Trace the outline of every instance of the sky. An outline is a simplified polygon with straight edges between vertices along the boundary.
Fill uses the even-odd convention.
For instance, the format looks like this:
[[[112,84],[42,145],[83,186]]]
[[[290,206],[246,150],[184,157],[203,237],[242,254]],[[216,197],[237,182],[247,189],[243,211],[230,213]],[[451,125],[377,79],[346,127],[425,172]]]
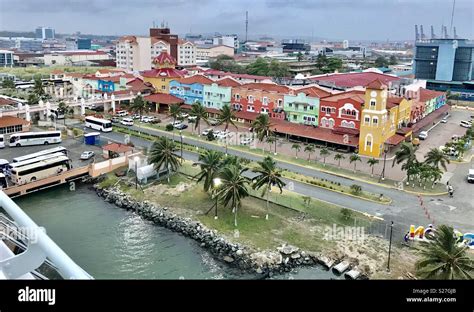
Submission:
[[[414,24],[424,24],[425,35],[430,33],[430,24],[435,26],[435,32],[439,34],[442,23],[450,27],[453,0],[99,0],[0,0],[0,30],[33,31],[35,27],[41,25],[54,27],[57,33],[72,33],[79,31],[84,34],[125,35],[146,35],[154,20],[158,26],[163,20],[167,22],[173,33],[181,34],[190,33],[235,33],[241,35],[245,34],[245,11],[249,10],[249,38],[264,35],[286,38],[308,37],[344,40],[414,40]],[[474,39],[474,0],[457,0],[454,21],[458,35]]]

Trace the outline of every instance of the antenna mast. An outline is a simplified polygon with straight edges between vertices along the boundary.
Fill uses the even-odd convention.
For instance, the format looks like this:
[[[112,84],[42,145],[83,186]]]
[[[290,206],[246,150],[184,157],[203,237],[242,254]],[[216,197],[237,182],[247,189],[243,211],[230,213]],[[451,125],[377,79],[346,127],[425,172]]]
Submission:
[[[249,41],[248,40],[248,11],[246,11],[246,17],[245,28],[246,26],[245,35],[245,42]]]
[[[455,2],[457,1],[453,0],[452,16],[451,17],[450,33],[452,33],[453,29],[454,14],[455,10]]]

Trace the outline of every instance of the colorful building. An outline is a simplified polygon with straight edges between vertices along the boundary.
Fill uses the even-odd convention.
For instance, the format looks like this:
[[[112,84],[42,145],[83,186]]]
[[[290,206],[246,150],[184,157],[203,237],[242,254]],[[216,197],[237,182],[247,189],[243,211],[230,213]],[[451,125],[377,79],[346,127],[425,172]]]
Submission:
[[[232,98],[232,88],[241,86],[241,84],[235,80],[231,78],[225,78],[209,84],[205,84],[203,89],[204,93],[203,105],[207,108],[220,109],[226,104],[230,105]]]
[[[189,104],[191,105],[197,102],[204,103],[204,85],[210,85],[214,82],[212,80],[204,76],[200,75],[195,75],[190,77],[170,81],[169,90],[171,95],[178,97],[184,100],[185,104]]]
[[[320,98],[331,95],[331,93],[315,86],[312,86],[292,91],[288,94],[284,95],[284,109],[286,116],[286,120],[287,120],[293,123],[297,123],[307,125],[317,126],[319,119]]]
[[[258,114],[264,113],[270,115],[268,117],[283,120],[285,119],[284,106],[284,98],[285,94],[289,94],[292,89],[286,86],[266,83],[250,83],[232,88],[232,98],[231,105],[234,110]]]
[[[340,128],[343,129],[360,129],[360,122],[365,99],[365,92],[363,91],[354,90],[352,91],[344,92],[323,98],[320,103],[319,126],[323,128],[336,129]]]
[[[171,81],[184,77],[184,73],[176,69],[175,70],[176,61],[171,55],[164,51],[157,57],[153,61],[155,68],[151,70],[144,71],[142,74],[144,81],[152,84],[156,92],[169,94],[169,85]]]

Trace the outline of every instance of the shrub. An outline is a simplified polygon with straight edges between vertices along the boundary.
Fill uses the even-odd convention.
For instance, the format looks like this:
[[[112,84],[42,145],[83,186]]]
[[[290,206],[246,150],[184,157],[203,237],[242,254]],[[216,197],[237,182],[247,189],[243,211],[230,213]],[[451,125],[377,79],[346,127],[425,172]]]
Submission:
[[[352,217],[352,212],[351,210],[346,208],[342,208],[340,211],[341,214],[341,218],[346,221],[351,219]]]
[[[173,131],[174,127],[173,125],[169,124],[167,124],[165,128],[166,131]]]
[[[360,185],[354,184],[350,186],[351,192],[351,193],[355,195],[359,195],[362,191],[362,187]]]

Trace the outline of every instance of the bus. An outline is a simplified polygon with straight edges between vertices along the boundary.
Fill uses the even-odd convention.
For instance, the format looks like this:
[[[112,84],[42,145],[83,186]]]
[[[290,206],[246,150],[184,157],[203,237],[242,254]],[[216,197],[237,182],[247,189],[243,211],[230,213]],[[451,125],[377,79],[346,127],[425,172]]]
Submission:
[[[87,116],[85,119],[85,127],[105,132],[111,132],[112,130],[112,123],[110,120],[102,119],[91,116]]]
[[[10,181],[14,184],[21,185],[50,177],[67,171],[71,168],[70,159],[66,156],[60,156],[58,157],[44,160],[39,162],[17,168],[11,170]]]
[[[5,166],[4,173],[8,176],[10,176],[13,169],[21,167],[39,162],[45,160],[62,156],[66,156],[63,153],[59,152],[55,153],[54,153],[36,157],[25,160],[18,162],[14,162],[9,164]]]
[[[4,139],[4,135],[0,135],[0,148],[4,148],[5,146]]]
[[[61,131],[46,131],[44,132],[30,132],[18,133],[10,135],[10,139],[9,144],[10,147],[15,147],[34,145],[46,145],[55,143],[59,143],[62,141],[61,136]]]
[[[61,146],[57,147],[47,149],[34,153],[21,156],[13,158],[12,161],[13,163],[18,162],[24,161],[30,159],[50,154],[52,154],[60,152],[64,154],[66,157],[68,154],[68,150],[65,148]]]

